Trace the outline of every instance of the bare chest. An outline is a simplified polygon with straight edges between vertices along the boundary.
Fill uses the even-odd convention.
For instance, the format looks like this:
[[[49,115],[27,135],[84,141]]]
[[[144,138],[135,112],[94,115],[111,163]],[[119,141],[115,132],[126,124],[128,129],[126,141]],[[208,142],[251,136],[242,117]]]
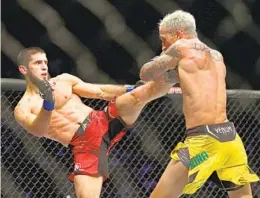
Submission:
[[[65,82],[56,82],[56,83],[54,87],[53,95],[55,100],[55,110],[58,110],[62,108],[68,101],[72,99],[73,94],[72,93],[72,87],[68,84]],[[40,110],[42,106],[43,99],[39,96],[37,96],[33,98],[31,102],[35,105],[34,106],[32,109],[32,113],[37,114]]]

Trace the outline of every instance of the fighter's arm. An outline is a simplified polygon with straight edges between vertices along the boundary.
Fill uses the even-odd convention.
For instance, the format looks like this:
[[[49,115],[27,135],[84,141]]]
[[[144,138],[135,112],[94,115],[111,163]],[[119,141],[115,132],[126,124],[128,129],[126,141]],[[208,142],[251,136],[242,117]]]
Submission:
[[[176,43],[170,46],[166,51],[166,52],[161,55],[153,60],[143,65],[140,72],[140,76],[141,80],[148,81],[153,80],[157,78],[163,74],[165,72],[169,70],[174,69],[176,68],[179,62],[183,57],[182,46],[180,43],[181,42],[176,42]]]
[[[83,81],[77,77],[69,74],[63,74],[62,76],[64,77],[66,81],[68,81],[72,84],[72,88],[73,92],[74,93],[82,97],[89,98],[101,99],[106,100],[111,100],[115,98],[115,96],[119,96],[127,92],[127,90],[129,90],[132,88],[120,85],[109,85],[95,84],[87,83]]]
[[[42,97],[43,101],[42,106],[39,113],[36,115],[32,114],[31,107],[28,98],[30,97],[28,96],[24,96],[20,102],[19,102],[14,111],[15,118],[20,125],[29,132],[36,136],[40,136],[39,137],[43,136],[48,133],[50,123],[51,119],[51,114],[55,107],[55,103],[54,98],[52,94],[53,89],[50,83],[46,80],[40,80],[36,78],[33,79],[34,84],[38,87],[41,98]]]
[[[30,108],[22,104],[18,104],[15,109],[14,112],[14,116],[19,125],[21,126],[27,131],[32,134],[36,136],[41,137],[48,133],[51,117],[51,111],[44,110],[43,106],[37,116],[31,113],[31,112]]]

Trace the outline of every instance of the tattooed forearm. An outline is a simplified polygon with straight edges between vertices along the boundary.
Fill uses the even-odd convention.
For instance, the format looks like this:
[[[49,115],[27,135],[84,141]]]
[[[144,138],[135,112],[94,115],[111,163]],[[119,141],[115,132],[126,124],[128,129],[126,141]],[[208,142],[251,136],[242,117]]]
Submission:
[[[142,68],[140,74],[140,78],[145,81],[151,80],[156,78],[166,71],[168,70],[169,61],[170,57],[168,57],[164,55],[165,56],[162,56],[153,61],[146,63]]]
[[[183,56],[182,52],[177,45],[173,45],[163,54],[159,57],[152,61],[145,64],[142,68],[140,74],[140,78],[145,81],[152,80],[156,79],[157,78],[167,71],[173,69],[175,69],[178,64],[179,61]]]
[[[167,71],[163,74],[165,82],[168,83],[173,83],[177,81],[177,77],[176,70],[169,70]]]

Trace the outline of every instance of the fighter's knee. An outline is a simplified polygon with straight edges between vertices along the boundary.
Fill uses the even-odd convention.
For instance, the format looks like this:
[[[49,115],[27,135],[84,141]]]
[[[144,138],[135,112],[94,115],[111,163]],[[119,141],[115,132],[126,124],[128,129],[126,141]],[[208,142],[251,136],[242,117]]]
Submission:
[[[130,93],[129,92],[131,99],[132,104],[135,108],[136,107],[141,105],[145,102],[142,97],[140,97],[138,93],[134,91]]]
[[[154,81],[150,81],[140,88],[140,89],[133,92],[132,91],[132,96],[134,99],[136,105],[141,105],[145,104],[158,97],[158,95],[160,92],[160,85]]]

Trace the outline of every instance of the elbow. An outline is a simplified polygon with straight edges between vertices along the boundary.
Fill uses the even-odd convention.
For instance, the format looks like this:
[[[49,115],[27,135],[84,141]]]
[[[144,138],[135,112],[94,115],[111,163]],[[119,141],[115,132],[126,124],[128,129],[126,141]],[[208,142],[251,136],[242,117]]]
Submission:
[[[44,137],[48,132],[48,130],[44,128],[37,128],[39,127],[35,128],[33,127],[29,129],[27,129],[28,132],[34,136],[39,137]]]
[[[44,135],[40,133],[33,133],[31,134],[39,138],[45,137],[44,136]]]
[[[46,133],[42,130],[29,130],[31,131],[27,131],[34,136],[39,137],[39,138],[44,137]]]
[[[20,126],[27,132],[34,136],[39,137],[43,137],[45,135],[45,131],[44,130],[36,129],[34,127],[26,125],[24,125],[18,121],[19,126]]]
[[[144,81],[148,81],[153,80],[153,74],[152,76],[151,72],[149,72],[147,68],[148,68],[148,64],[144,64],[141,69],[139,75],[140,79]]]

